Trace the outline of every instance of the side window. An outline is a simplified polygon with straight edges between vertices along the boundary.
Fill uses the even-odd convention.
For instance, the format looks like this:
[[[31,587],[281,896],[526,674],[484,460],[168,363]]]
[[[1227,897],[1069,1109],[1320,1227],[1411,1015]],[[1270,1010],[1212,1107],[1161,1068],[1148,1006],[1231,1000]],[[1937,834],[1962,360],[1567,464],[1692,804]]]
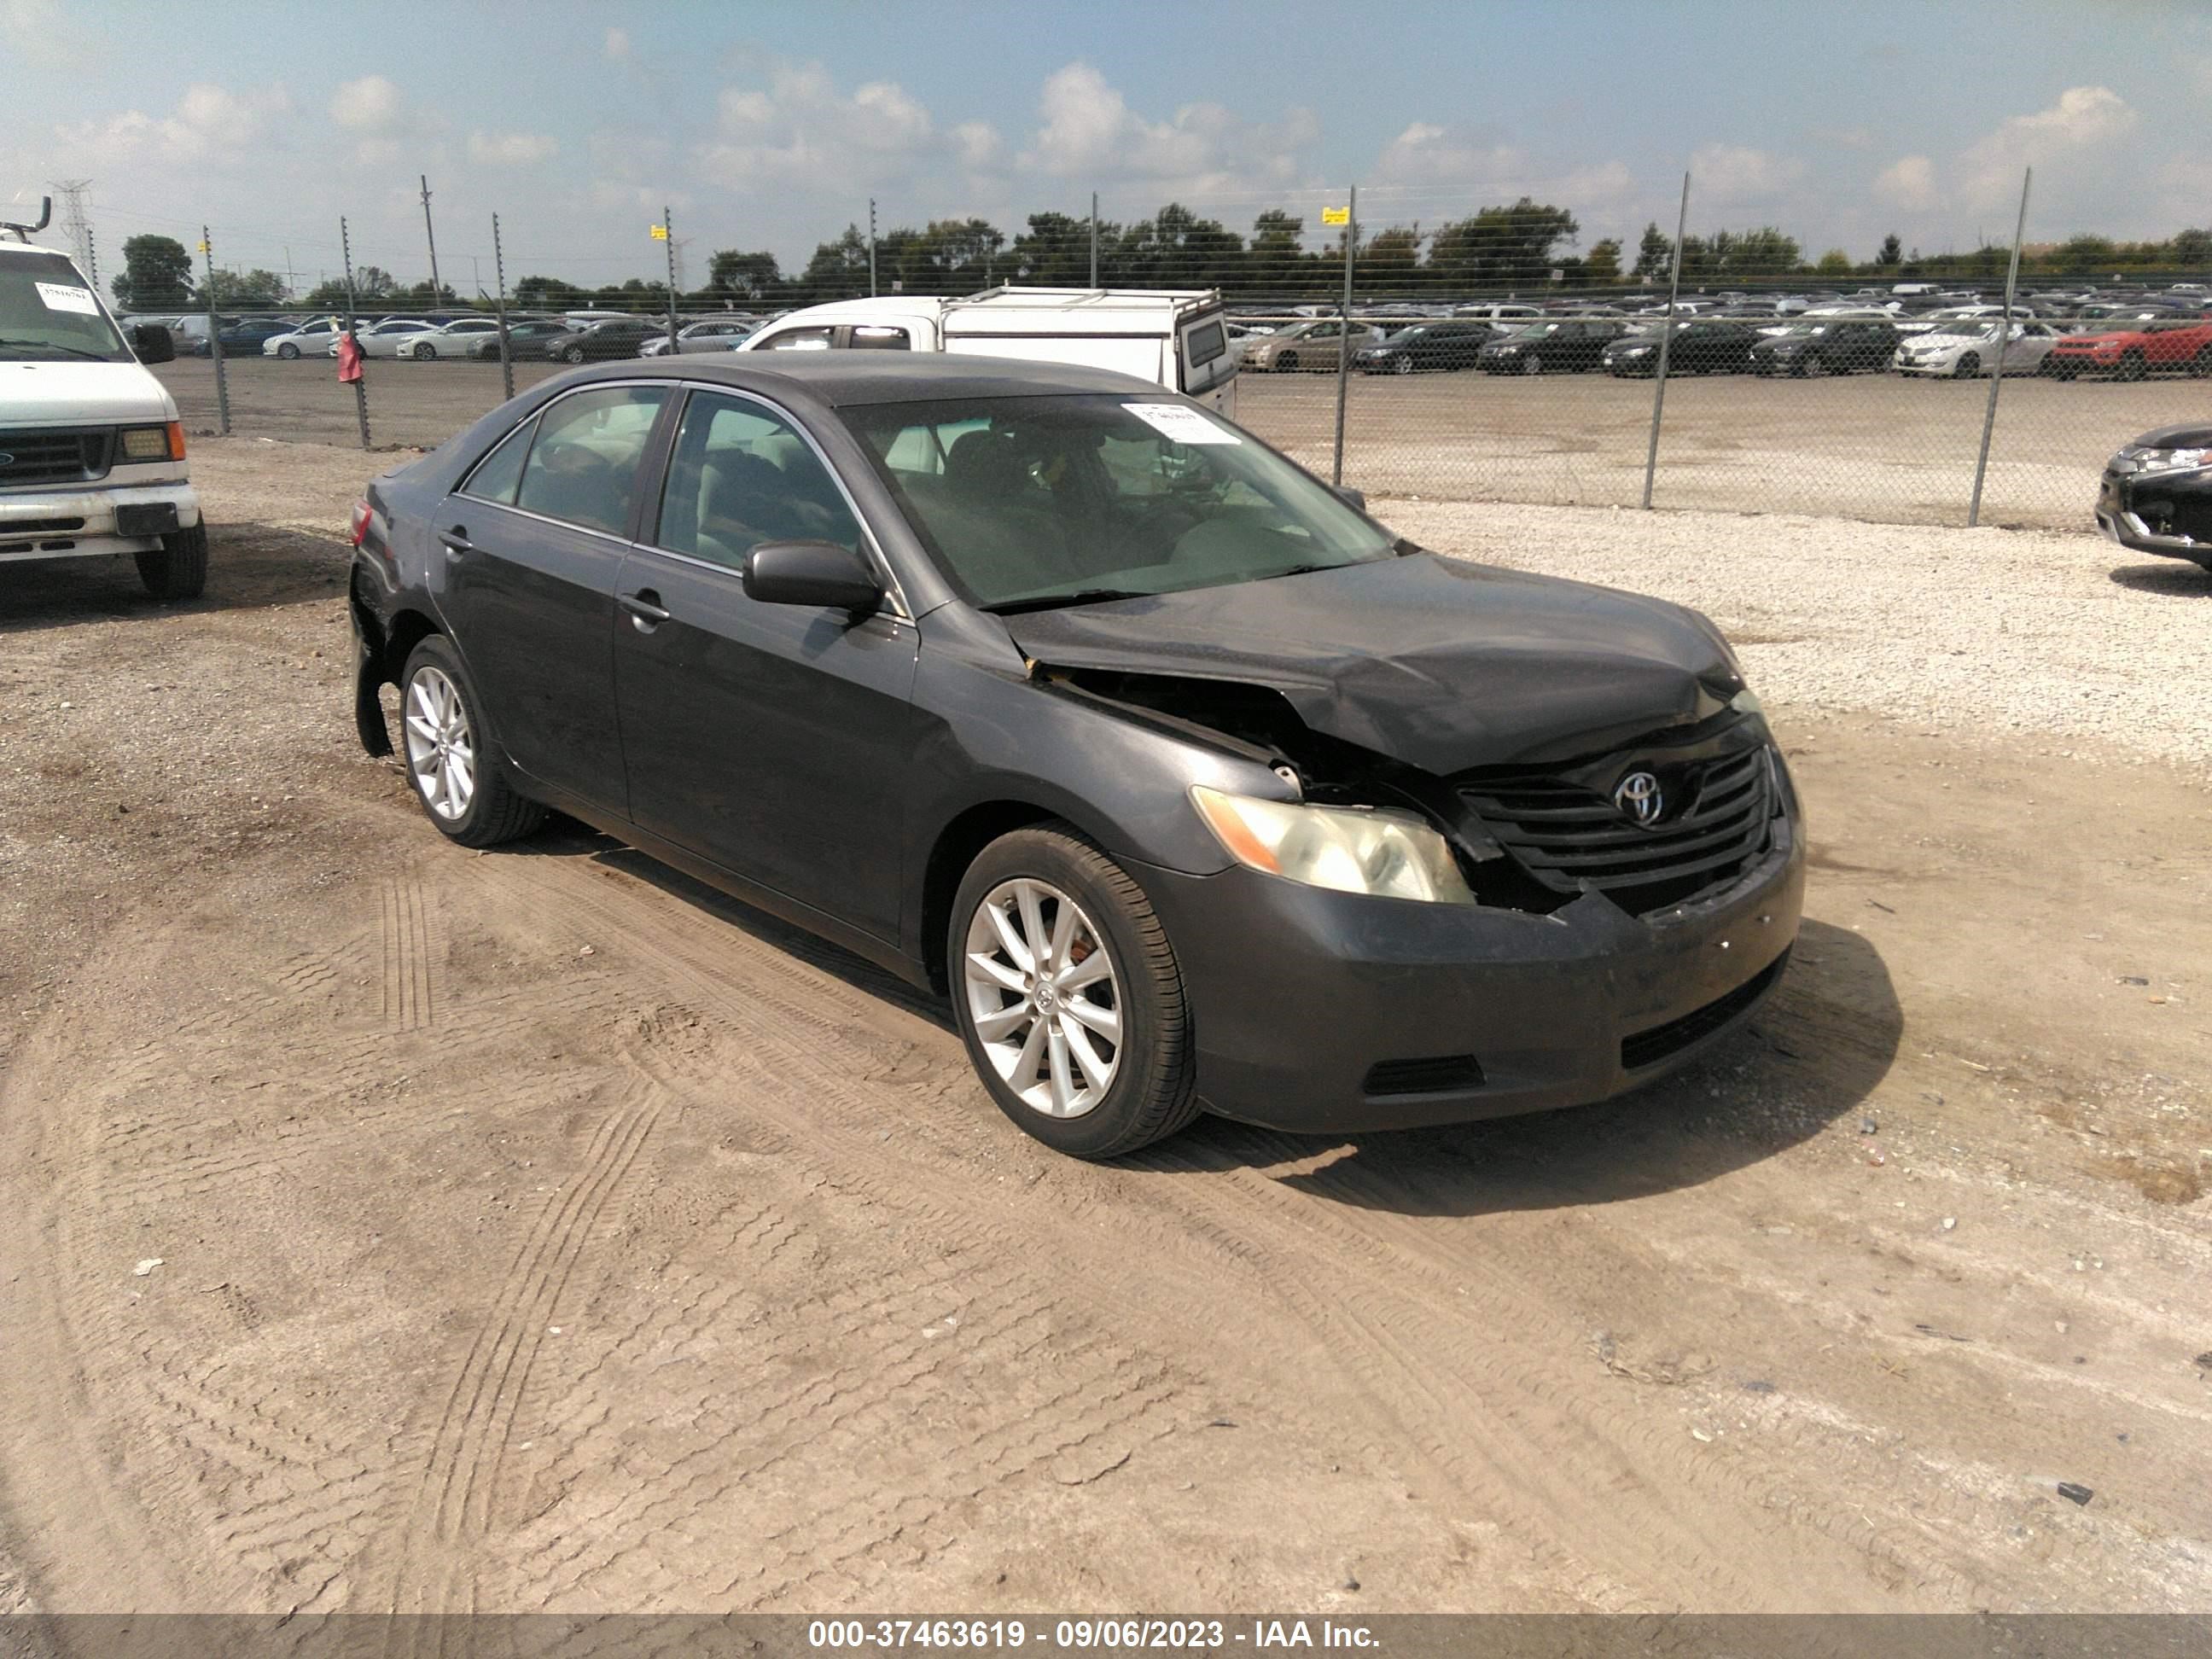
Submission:
[[[826,325],[788,330],[773,336],[758,349],[827,349],[834,343],[834,328]]]
[[[824,540],[857,550],[862,533],[830,472],[794,428],[763,405],[718,394],[694,392],[685,410],[668,472],[655,542],[660,547],[736,569],[753,547],[764,541]]]
[[[627,535],[640,463],[666,390],[662,387],[616,386],[576,392],[556,401],[538,417],[539,431],[523,471],[517,503],[521,508],[612,535]]]
[[[850,330],[849,344],[852,349],[906,350],[911,348],[907,331],[902,328],[882,325],[855,325]]]
[[[535,422],[526,422],[507,436],[478,464],[458,491],[461,495],[507,505],[513,505]]]

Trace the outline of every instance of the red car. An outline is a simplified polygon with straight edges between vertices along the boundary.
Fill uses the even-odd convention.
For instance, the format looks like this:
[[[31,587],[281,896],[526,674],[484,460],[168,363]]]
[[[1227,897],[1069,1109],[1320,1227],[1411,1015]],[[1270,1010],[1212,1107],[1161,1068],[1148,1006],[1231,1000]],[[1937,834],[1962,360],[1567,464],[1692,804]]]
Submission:
[[[2212,320],[2184,319],[2138,321],[2135,325],[2094,333],[2061,337],[2044,361],[2043,372],[2063,380],[2084,373],[2107,373],[2125,380],[2138,380],[2154,368],[2179,368],[2199,376],[2212,374]]]

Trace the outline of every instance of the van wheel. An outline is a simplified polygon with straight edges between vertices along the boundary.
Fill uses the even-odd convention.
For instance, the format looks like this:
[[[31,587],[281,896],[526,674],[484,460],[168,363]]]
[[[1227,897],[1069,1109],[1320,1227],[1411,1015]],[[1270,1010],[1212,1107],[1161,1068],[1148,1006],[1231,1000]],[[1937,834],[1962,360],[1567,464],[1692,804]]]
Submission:
[[[1049,822],[1010,833],[987,847],[966,872],[952,908],[946,947],[955,1013],[974,1068],[995,1103],[1019,1127],[1058,1151],[1087,1159],[1130,1152],[1182,1128],[1198,1115],[1188,1011],[1175,952],[1142,888],[1122,868],[1069,825]]]
[[[154,598],[165,600],[193,599],[200,595],[204,586],[208,559],[207,532],[204,523],[162,536],[161,550],[138,552],[133,556],[145,588]]]

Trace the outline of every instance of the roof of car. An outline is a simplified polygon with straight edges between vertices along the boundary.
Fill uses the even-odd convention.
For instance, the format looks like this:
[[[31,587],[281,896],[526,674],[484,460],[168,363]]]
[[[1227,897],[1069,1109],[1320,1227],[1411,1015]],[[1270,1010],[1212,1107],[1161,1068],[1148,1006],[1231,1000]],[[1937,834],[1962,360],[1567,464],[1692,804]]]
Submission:
[[[734,387],[766,390],[779,384],[800,387],[820,401],[837,407],[987,397],[1144,392],[1162,398],[1177,395],[1155,383],[1118,373],[1077,365],[953,354],[824,350],[768,352],[619,361],[575,374],[580,379],[668,378],[727,384]]]

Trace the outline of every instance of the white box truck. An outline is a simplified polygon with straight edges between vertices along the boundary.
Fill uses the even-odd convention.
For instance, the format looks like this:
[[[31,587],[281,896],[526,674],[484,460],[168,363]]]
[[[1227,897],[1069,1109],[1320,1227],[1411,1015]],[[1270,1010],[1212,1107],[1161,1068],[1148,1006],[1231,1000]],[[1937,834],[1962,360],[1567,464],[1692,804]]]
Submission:
[[[140,361],[132,337],[158,362],[171,355],[165,329],[135,328],[129,337],[66,254],[29,241],[47,222],[44,213],[35,225],[0,222],[0,566],[26,561],[131,554],[149,591],[161,598],[193,598],[204,586],[207,559],[206,532],[186,465],[185,436],[174,401]]]
[[[1121,372],[1187,394],[1233,419],[1237,358],[1228,337],[1218,291],[1131,290],[1039,288],[1009,285],[962,298],[892,295],[826,303],[791,312],[764,325],[735,350],[865,349],[939,351],[1079,364]]]

